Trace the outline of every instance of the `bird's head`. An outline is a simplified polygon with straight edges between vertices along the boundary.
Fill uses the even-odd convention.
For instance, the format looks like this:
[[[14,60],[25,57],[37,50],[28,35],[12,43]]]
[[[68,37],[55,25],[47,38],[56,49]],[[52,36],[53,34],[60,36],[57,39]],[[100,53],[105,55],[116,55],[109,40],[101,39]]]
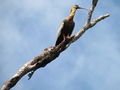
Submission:
[[[72,20],[75,15],[76,10],[79,9],[83,9],[87,10],[87,9],[77,5],[76,5],[72,6],[72,7],[70,11],[70,15],[68,16],[71,16],[67,18],[71,20]]]
[[[74,5],[73,7],[72,5],[71,11],[76,11],[78,9],[82,9],[87,10],[89,9],[83,8],[83,7],[78,5]]]

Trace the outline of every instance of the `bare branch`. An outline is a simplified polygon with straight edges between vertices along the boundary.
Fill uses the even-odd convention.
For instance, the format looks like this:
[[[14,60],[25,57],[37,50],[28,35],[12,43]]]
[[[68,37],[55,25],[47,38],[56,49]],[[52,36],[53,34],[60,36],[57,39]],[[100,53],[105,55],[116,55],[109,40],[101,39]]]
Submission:
[[[93,0],[92,3],[93,6],[96,7],[98,0]]]
[[[89,24],[86,25],[86,23],[84,27],[82,27],[80,31],[76,34],[74,38],[71,42],[74,42],[82,36],[84,32],[95,25],[100,21],[110,16],[109,14],[104,14],[106,15],[101,16],[94,20]]]
[[[92,14],[98,2],[98,0],[93,0],[92,3],[91,7],[89,11],[87,21],[86,19],[86,24],[89,24],[91,20]]]
[[[65,44],[67,42],[64,42],[55,47],[50,47],[45,49],[42,54],[41,54],[25,64],[24,65],[24,66],[20,68],[18,72],[8,81],[5,83],[1,89],[2,90],[11,90],[9,89],[16,85],[17,82],[25,75],[30,72],[34,70],[36,70],[41,67],[44,67],[49,63],[59,56],[60,53],[64,50]],[[29,78],[31,78],[30,76]]]
[[[87,20],[86,21],[86,25],[90,23],[93,11],[94,11],[94,7],[92,6],[89,11]]]
[[[60,53],[67,49],[70,45],[72,43],[79,39],[85,32],[86,31],[90,28],[97,24],[100,21],[110,16],[108,15],[110,14],[106,14],[104,15],[99,17],[91,22],[92,12],[93,14],[94,9],[97,4],[97,1],[99,0],[93,0],[92,5],[88,14],[88,17],[85,24],[76,35],[72,36],[71,37],[66,39],[65,41],[61,43],[57,46],[51,47],[44,49],[43,53],[42,53],[38,56],[34,58],[30,61],[25,64],[24,65],[24,66],[20,68],[18,72],[9,80],[2,86],[1,90],[9,90],[16,85],[16,84],[22,77],[28,73],[29,73],[28,76],[29,74],[29,78],[31,78],[34,72],[38,69],[42,67],[44,67],[49,63],[55,59],[60,55]]]
[[[96,26],[96,23],[110,16],[109,14],[105,14],[105,15],[99,17],[91,22],[91,26],[92,28],[95,24]]]

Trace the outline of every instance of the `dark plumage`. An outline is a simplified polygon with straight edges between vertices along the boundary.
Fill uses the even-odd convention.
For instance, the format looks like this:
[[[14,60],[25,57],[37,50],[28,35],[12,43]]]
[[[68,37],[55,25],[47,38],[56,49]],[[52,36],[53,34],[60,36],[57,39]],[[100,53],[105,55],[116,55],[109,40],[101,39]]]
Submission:
[[[57,40],[55,46],[59,45],[60,43],[68,37],[70,37],[70,35],[71,35],[74,28],[75,24],[73,20],[73,19],[75,15],[76,10],[79,9],[86,9],[84,8],[83,8],[77,5],[74,5],[71,9],[70,14],[66,19],[65,18],[61,24],[61,26],[60,26],[58,35]]]
[[[69,22],[69,21],[65,19],[62,23],[59,29],[59,31],[57,39],[55,46],[56,46],[62,42],[65,38],[66,37],[71,35],[75,25],[74,21]]]

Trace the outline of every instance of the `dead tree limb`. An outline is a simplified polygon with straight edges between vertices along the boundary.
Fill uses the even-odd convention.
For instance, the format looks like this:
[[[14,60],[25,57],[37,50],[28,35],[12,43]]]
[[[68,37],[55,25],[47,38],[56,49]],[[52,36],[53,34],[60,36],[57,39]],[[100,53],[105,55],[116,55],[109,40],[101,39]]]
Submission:
[[[34,72],[38,69],[42,67],[44,67],[49,63],[55,59],[60,55],[60,53],[67,49],[71,44],[77,40],[89,29],[95,25],[100,21],[110,16],[108,15],[110,14],[106,14],[95,19],[96,20],[91,21],[92,14],[97,4],[98,0],[93,0],[92,4],[89,11],[87,19],[85,23],[85,25],[83,25],[83,26],[77,34],[73,36],[70,37],[72,38],[69,38],[65,41],[60,44],[59,45],[55,47],[55,46],[44,49],[43,53],[42,53],[38,56],[34,58],[30,61],[23,65],[16,74],[12,77],[2,86],[1,90],[9,90],[16,85],[16,84],[24,75],[28,74],[29,76],[29,78],[31,78]],[[68,42],[67,45],[68,44],[66,47],[66,41]]]

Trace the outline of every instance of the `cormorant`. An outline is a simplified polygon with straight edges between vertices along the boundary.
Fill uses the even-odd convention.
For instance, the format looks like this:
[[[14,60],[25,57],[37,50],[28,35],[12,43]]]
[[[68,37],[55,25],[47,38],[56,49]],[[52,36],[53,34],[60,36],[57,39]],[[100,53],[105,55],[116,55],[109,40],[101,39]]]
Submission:
[[[58,35],[55,46],[59,45],[60,43],[68,37],[70,37],[70,35],[71,35],[74,28],[75,24],[73,20],[73,19],[75,15],[76,10],[79,9],[86,9],[77,5],[75,5],[73,6],[72,7],[70,11],[70,14],[67,18],[63,20],[59,28],[59,32]]]

